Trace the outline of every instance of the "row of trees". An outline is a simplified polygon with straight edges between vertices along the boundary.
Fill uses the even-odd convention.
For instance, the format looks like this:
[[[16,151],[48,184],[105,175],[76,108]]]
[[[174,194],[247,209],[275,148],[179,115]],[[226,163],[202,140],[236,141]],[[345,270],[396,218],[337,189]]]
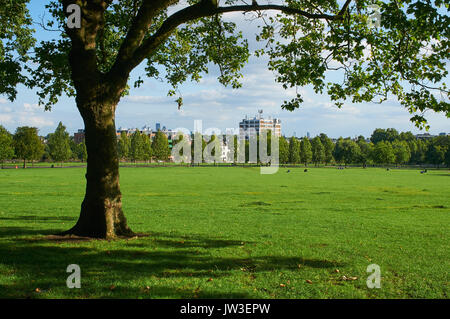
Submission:
[[[44,138],[39,137],[37,128],[25,126],[17,128],[14,134],[9,133],[3,126],[0,126],[0,159],[3,168],[4,161],[16,159],[23,160],[23,166],[25,169],[27,161],[31,161],[50,160],[61,163],[70,160],[77,159],[82,161],[86,161],[87,157],[86,147],[84,143],[76,144],[70,137],[64,125],[60,122],[54,133],[51,133]],[[48,143],[43,143],[45,139]]]
[[[394,129],[376,129],[372,135],[369,142],[361,135],[355,140],[348,138],[340,138],[334,143],[324,134],[317,136],[312,139],[304,138],[300,141],[294,137],[290,138],[289,143],[283,136],[280,140],[280,163],[285,164],[290,163],[294,164],[301,163],[305,164],[312,163],[316,165],[322,163],[326,164],[334,162],[340,164],[360,164],[364,166],[371,164],[392,164],[401,165],[408,164],[412,165],[431,164],[438,166],[445,164],[450,168],[450,136],[439,136],[426,140],[417,139],[411,132],[405,132],[399,133]]]
[[[294,137],[288,139],[281,137],[279,143],[279,159],[281,164],[307,164],[311,163],[315,165],[335,163],[344,165],[351,164],[360,164],[364,166],[372,164],[394,164],[399,165],[410,164],[414,165],[431,164],[438,166],[445,164],[450,167],[450,136],[439,136],[426,140],[417,139],[411,132],[403,132],[399,133],[394,129],[376,129],[368,142],[363,136],[359,136],[356,140],[340,137],[335,144],[325,133],[310,139],[305,137],[300,140]],[[60,122],[56,130],[45,137],[46,145],[38,135],[38,129],[30,127],[17,127],[15,134],[9,133],[4,127],[0,126],[0,160],[3,165],[4,160],[21,159],[25,168],[27,161],[50,160],[61,163],[73,159],[86,161],[87,157],[86,146],[84,142],[77,144],[70,137],[64,125]],[[121,159],[135,161],[148,161],[152,160],[167,161],[171,154],[168,138],[159,130],[152,141],[148,136],[137,130],[130,137],[123,131],[118,141],[118,152]],[[202,136],[202,153],[207,147],[213,157],[221,154],[221,143],[217,143],[217,136],[213,135],[207,142]],[[249,155],[249,144],[247,140],[245,146],[246,163],[250,160]],[[234,139],[235,150],[234,161],[237,161],[237,135]],[[191,145],[191,159],[194,158],[195,138]],[[177,140],[173,140],[173,145],[182,142],[184,137],[180,135]],[[268,149],[270,155],[270,138],[269,134]]]
[[[158,130],[152,142],[149,136],[143,134],[137,129],[130,137],[123,131],[118,142],[118,151],[120,159],[128,160],[129,159],[135,162],[141,160],[148,161],[152,159],[160,161],[168,161],[170,154],[170,149],[168,140],[165,134]]]
[[[324,134],[321,134],[310,140],[306,137],[300,140],[294,137],[291,137],[288,142],[284,137],[281,137],[279,143],[280,155],[280,163],[285,164],[289,163],[294,164],[302,163],[306,165],[310,163],[318,164],[323,163],[327,164],[333,162],[333,156],[332,154],[334,145],[331,139]]]
[[[37,128],[24,126],[17,128],[13,135],[0,125],[0,159],[3,168],[4,161],[18,159],[23,160],[23,166],[25,169],[27,161],[46,161],[50,160],[61,164],[69,160],[79,160],[83,162],[87,160],[87,152],[85,142],[77,143],[71,138],[64,125],[60,122],[54,133],[49,134],[44,138],[39,136]],[[128,137],[126,133],[122,131],[118,144],[119,157],[123,159],[135,161],[157,159],[155,160],[168,161],[170,154],[170,150],[168,140],[165,134],[159,131],[152,142],[148,136],[137,130],[132,136]]]

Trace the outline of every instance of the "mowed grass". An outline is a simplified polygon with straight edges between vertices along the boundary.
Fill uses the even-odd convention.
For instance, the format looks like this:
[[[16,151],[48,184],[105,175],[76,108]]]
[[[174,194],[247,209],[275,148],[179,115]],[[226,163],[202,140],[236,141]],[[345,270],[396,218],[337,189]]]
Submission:
[[[448,170],[432,171],[422,175],[418,170],[409,170],[309,168],[307,174],[301,169],[282,169],[275,175],[261,175],[258,168],[169,167],[163,168],[137,168],[121,168],[121,183],[124,211],[133,230],[150,236],[126,240],[108,241],[96,240],[77,242],[49,240],[46,236],[70,228],[76,222],[84,192],[84,168],[0,170],[0,297],[5,298],[449,298],[450,174]],[[375,263],[381,267],[381,289],[368,289],[366,267]],[[78,264],[81,268],[81,289],[67,289],[68,264]]]

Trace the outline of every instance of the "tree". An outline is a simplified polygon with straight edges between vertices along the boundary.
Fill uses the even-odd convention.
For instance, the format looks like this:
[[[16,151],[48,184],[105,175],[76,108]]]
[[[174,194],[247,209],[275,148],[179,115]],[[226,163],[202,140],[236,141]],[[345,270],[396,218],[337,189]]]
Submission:
[[[125,159],[125,160],[129,157],[130,153],[131,143],[127,133],[128,132],[122,131],[120,135],[120,138],[118,142],[118,150],[119,158],[121,159]]]
[[[1,166],[3,170],[4,162],[5,160],[12,159],[14,155],[14,151],[13,138],[11,134],[2,126],[0,124],[0,156]]]
[[[415,142],[416,140],[416,138],[412,132],[408,131],[409,132],[400,132],[399,139],[403,141],[410,142]]]
[[[341,136],[337,141],[334,147],[333,152],[333,156],[337,163],[342,163],[344,158],[343,149],[343,142],[344,140]]]
[[[415,164],[421,164],[425,163],[426,159],[426,155],[428,148],[428,144],[426,141],[422,140],[416,140],[414,148],[411,148],[411,162]]]
[[[32,36],[34,30],[31,29],[32,21],[27,8],[27,4],[28,0],[0,0],[0,90],[0,94],[4,94],[12,101],[16,98],[17,92],[16,88],[18,84],[30,85],[26,77],[23,73],[23,64],[28,61],[28,50],[34,45],[35,41]]]
[[[312,147],[310,142],[308,138],[306,137],[305,137],[301,140],[300,145],[300,158],[301,162],[305,164],[306,167],[307,165],[307,163],[311,161],[313,153],[312,152]]]
[[[152,145],[152,151],[153,155],[156,160],[165,161],[167,161],[170,155],[170,152],[168,140],[166,135],[162,132],[158,130],[158,131],[155,136]]]
[[[135,161],[143,160],[144,156],[144,141],[142,138],[141,133],[139,129],[136,129],[131,138],[129,155],[132,161],[137,162]]]
[[[434,144],[430,144],[427,152],[426,155],[427,162],[435,165],[438,167],[444,162],[445,158],[446,149],[443,147],[439,145],[432,143]]]
[[[151,138],[147,135],[143,134],[141,136],[142,141],[143,153],[143,160],[147,161],[151,161],[153,154]]]
[[[406,164],[410,159],[411,157],[411,153],[408,145],[405,141],[399,140],[397,140],[392,142],[392,146],[395,158],[394,162],[398,165],[402,164]]]
[[[445,156],[444,161],[447,167],[450,168],[450,148],[448,148],[445,154]]]
[[[450,56],[448,48],[448,18],[443,0],[430,1],[388,0],[380,3],[381,27],[374,29],[367,19],[372,10],[369,2],[348,0],[341,4],[336,1],[303,1],[291,0],[281,4],[263,3],[241,4],[237,1],[197,0],[182,2],[170,0],[149,1],[75,0],[51,0],[47,8],[51,15],[46,27],[62,31],[59,38],[40,42],[32,51],[32,63],[22,63],[27,84],[37,89],[40,102],[49,110],[63,93],[76,97],[76,104],[84,122],[88,155],[86,192],[78,222],[67,234],[106,238],[133,235],[123,214],[119,181],[119,163],[116,138],[115,113],[120,100],[128,91],[129,85],[139,86],[144,81],[140,78],[134,83],[129,83],[130,73],[146,59],[146,76],[156,78],[164,77],[173,88],[168,92],[173,96],[180,84],[188,80],[198,81],[211,63],[219,66],[219,81],[234,88],[240,87],[240,71],[250,55],[247,42],[237,30],[237,24],[224,20],[224,14],[232,12],[260,12],[273,9],[278,14],[267,18],[257,39],[271,44],[258,51],[257,56],[265,53],[269,60],[269,68],[276,72],[276,80],[286,88],[311,85],[316,92],[326,92],[337,106],[342,106],[344,99],[351,98],[353,102],[384,101],[391,95],[396,95],[401,105],[414,114],[412,120],[421,127],[425,126],[424,110],[430,109],[450,115],[449,102],[436,99],[434,92],[448,93],[445,85],[446,63]],[[69,5],[78,4],[82,12],[79,29],[65,20],[73,17]],[[304,98],[298,93],[293,99],[282,104],[283,108],[291,110],[299,107]],[[339,76],[326,77],[327,72],[337,70]],[[15,87],[17,81],[1,78]],[[23,22],[13,20],[13,28]],[[179,97],[177,103],[179,108],[183,100]]]
[[[438,167],[443,163],[445,159],[445,155],[447,151],[450,147],[450,136],[439,136],[435,137],[431,140],[425,155],[426,159],[427,162],[438,166]]]
[[[395,160],[395,156],[391,143],[390,143],[386,141],[381,141],[374,146],[373,153],[372,157],[374,161],[375,162],[379,164],[390,164],[394,162]]]
[[[372,143],[377,144],[378,142],[385,141],[392,142],[400,137],[398,132],[397,130],[393,128],[384,129],[376,128],[372,134],[371,138],[370,138]]]
[[[77,158],[83,162],[85,162],[87,159],[87,153],[86,146],[85,142],[82,142],[77,145],[76,154]]]
[[[294,164],[296,164],[300,163],[300,143],[297,139],[297,138],[293,136],[290,138],[289,147],[289,163]]]
[[[331,139],[330,139],[326,134],[322,133],[320,135],[321,142],[324,147],[325,156],[324,159],[325,165],[332,162],[334,158],[333,157],[333,151],[335,146]]]
[[[324,161],[325,159],[325,149],[321,142],[320,137],[316,136],[317,137],[313,138],[311,143],[312,149],[312,160],[316,165]]]
[[[371,161],[371,157],[373,150],[374,145],[371,143],[367,143],[365,139],[358,139],[357,143],[360,151],[359,154],[357,161],[362,164],[363,164],[363,167],[367,167],[365,166]]]
[[[289,144],[287,140],[282,136],[279,139],[279,163],[282,164],[287,164],[289,161]]]
[[[69,134],[66,130],[66,127],[60,121],[57,128],[56,128],[55,132],[49,135],[47,144],[50,157],[56,162],[61,162],[61,167],[63,162],[69,159],[72,155],[70,144],[70,138]]]
[[[333,154],[335,158],[339,163],[343,162],[345,166],[348,164],[353,163],[357,161],[360,155],[360,150],[357,143],[352,140],[348,138],[344,139],[343,138],[339,138],[338,142],[337,142],[334,150],[334,154]]]
[[[44,151],[44,146],[39,137],[37,133],[38,132],[37,128],[29,127],[25,126],[23,127],[19,127],[17,128],[13,138],[14,142],[14,146],[16,157],[24,160],[23,168],[26,168],[26,161],[31,159],[31,161],[40,159]]]

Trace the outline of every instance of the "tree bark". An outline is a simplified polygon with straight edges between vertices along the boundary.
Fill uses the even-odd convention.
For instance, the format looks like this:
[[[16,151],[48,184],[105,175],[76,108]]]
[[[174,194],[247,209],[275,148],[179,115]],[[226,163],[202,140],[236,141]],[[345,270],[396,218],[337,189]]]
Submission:
[[[68,231],[62,234],[66,235],[70,234],[81,236],[109,239],[134,236],[132,230],[128,227],[126,219],[123,213],[119,180],[119,163],[115,122],[115,114],[116,104],[103,103],[103,104],[91,103],[87,105],[77,105],[85,123],[85,140],[88,156],[87,160],[86,187],[86,194],[81,206],[81,212],[78,221],[74,227]]]

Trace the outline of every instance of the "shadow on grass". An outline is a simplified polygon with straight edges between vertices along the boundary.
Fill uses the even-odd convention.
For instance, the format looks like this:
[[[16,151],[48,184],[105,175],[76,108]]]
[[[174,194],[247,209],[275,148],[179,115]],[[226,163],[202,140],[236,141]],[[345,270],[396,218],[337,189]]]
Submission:
[[[61,231],[60,229],[47,230],[43,230],[37,229],[30,227],[16,227],[12,226],[4,227],[0,226],[0,238],[17,237],[22,236],[26,236],[47,235],[51,235],[57,233]]]
[[[49,222],[53,221],[57,222],[66,221],[76,221],[76,218],[72,217],[58,216],[60,217],[50,216],[45,216],[25,215],[20,215],[22,216],[6,217],[0,217],[0,220],[15,221],[38,221]]]
[[[72,297],[138,298],[251,298],[255,296],[250,292],[234,291],[213,285],[217,279],[222,278],[239,279],[244,274],[254,275],[265,272],[292,270],[301,271],[302,267],[321,268],[341,267],[342,264],[332,261],[302,258],[301,256],[270,256],[236,257],[229,250],[219,251],[227,247],[241,246],[243,242],[239,241],[205,237],[200,235],[185,236],[163,233],[152,233],[151,236],[132,240],[115,241],[65,242],[58,243],[46,240],[45,237],[32,237],[14,238],[6,242],[0,242],[0,277],[14,277],[5,284],[0,284],[0,298],[44,298],[48,292],[50,297]],[[76,264],[81,267],[82,277],[82,289],[67,289],[66,284],[67,275],[66,270],[69,264]],[[52,230],[43,232],[26,228],[8,227],[0,231],[1,236],[12,234],[32,235],[55,232]],[[40,289],[40,293],[35,292],[36,287]],[[145,285],[151,285],[147,290]]]

